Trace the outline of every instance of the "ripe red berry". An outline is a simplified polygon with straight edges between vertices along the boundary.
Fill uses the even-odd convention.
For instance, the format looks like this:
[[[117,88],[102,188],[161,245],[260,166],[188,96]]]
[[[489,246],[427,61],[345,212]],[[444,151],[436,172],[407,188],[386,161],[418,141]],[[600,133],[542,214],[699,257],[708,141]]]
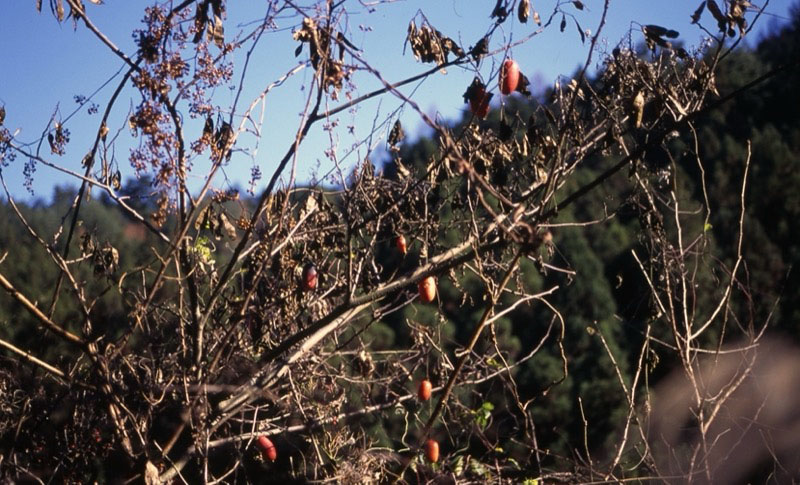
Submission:
[[[407,245],[405,237],[401,234],[395,237],[395,245],[397,249],[402,255],[406,255],[407,251]]]
[[[303,269],[301,282],[301,286],[304,291],[311,291],[316,288],[318,279],[316,267],[312,263],[308,263]]]
[[[439,457],[439,446],[438,442],[432,439],[428,439],[426,443],[425,449],[425,453],[426,457],[429,461],[434,463],[438,461]]]
[[[420,382],[418,390],[418,396],[421,401],[426,401],[431,398],[432,390],[432,384],[429,380],[425,379]]]
[[[257,448],[259,449],[264,457],[265,458],[270,461],[275,461],[277,457],[277,451],[274,445],[268,437],[264,436],[261,436],[257,439],[256,444]]]
[[[476,91],[470,101],[470,108],[474,115],[480,118],[485,118],[488,114],[490,106],[489,105],[491,95],[486,92],[484,88],[476,89]]]
[[[418,284],[418,288],[420,299],[423,303],[427,303],[431,302],[435,299],[436,295],[436,285],[435,280],[432,276],[428,276],[420,281]]]
[[[520,73],[518,64],[514,60],[508,59],[503,62],[500,72],[500,90],[504,95],[508,95],[517,89],[520,78]]]

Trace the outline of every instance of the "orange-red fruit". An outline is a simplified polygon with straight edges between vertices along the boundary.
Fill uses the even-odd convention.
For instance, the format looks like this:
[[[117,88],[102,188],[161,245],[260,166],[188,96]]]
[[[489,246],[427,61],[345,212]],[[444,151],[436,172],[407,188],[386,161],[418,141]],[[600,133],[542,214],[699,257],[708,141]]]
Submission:
[[[490,93],[486,92],[485,88],[481,87],[476,89],[469,101],[471,110],[474,115],[480,118],[485,118],[488,114],[490,106],[489,105],[491,97]]]
[[[268,437],[264,436],[260,436],[256,441],[256,445],[261,452],[264,457],[270,461],[275,461],[277,457],[277,451],[274,445]]]
[[[420,299],[422,302],[427,303],[431,302],[435,299],[436,295],[436,284],[434,279],[431,275],[422,280],[418,283],[418,287]]]
[[[401,234],[402,235],[397,235],[395,238],[395,245],[397,249],[402,255],[406,255],[407,251],[407,245],[405,237]]]
[[[508,59],[503,62],[500,72],[500,89],[503,95],[508,95],[516,90],[520,79],[520,73],[518,64],[514,60]]]
[[[420,382],[418,390],[418,396],[421,401],[426,401],[431,398],[432,390],[432,384],[429,380],[425,379]]]
[[[301,285],[304,291],[310,291],[316,288],[318,279],[316,267],[310,263],[303,268],[302,276]]]
[[[438,461],[439,457],[439,446],[438,442],[432,439],[428,439],[425,446],[425,453],[426,457],[429,461],[434,463]]]

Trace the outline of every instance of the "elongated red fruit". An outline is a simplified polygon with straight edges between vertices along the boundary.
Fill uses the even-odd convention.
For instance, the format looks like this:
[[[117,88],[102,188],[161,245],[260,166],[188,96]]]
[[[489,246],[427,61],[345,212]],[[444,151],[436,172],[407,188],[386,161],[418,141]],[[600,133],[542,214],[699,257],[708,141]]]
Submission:
[[[257,439],[256,444],[257,448],[260,450],[265,459],[271,461],[275,461],[277,457],[277,451],[274,445],[268,437],[264,436],[261,436]]]
[[[426,401],[431,398],[432,390],[432,384],[429,380],[425,379],[420,382],[418,390],[418,396],[421,401]]]
[[[434,279],[431,275],[422,280],[418,283],[418,287],[420,299],[423,303],[427,303],[431,302],[435,299],[436,295],[436,284]]]
[[[318,280],[316,267],[312,263],[308,263],[303,269],[301,283],[302,289],[305,291],[310,291],[315,289],[317,285],[317,280]]]
[[[478,88],[475,92],[470,100],[470,108],[474,115],[480,118],[485,118],[488,114],[490,106],[489,106],[491,95],[486,92],[484,88]]]
[[[506,59],[503,64],[500,71],[500,89],[503,95],[508,95],[516,90],[520,79],[520,73],[518,64],[513,59]]]
[[[464,101],[469,103],[470,109],[474,115],[480,118],[484,118],[488,115],[490,106],[489,106],[493,93],[486,92],[486,87],[482,81],[476,76],[463,95]]]
[[[397,249],[402,255],[406,255],[407,253],[407,245],[405,237],[401,234],[395,237],[395,245]]]
[[[432,439],[428,439],[426,443],[425,450],[426,457],[429,461],[434,463],[438,461],[439,457],[439,446],[438,442]]]

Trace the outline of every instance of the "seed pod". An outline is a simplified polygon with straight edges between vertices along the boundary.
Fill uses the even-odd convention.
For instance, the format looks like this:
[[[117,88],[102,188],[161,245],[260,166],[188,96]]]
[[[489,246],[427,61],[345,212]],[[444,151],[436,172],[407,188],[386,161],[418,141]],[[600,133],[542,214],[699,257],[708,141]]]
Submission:
[[[423,303],[428,303],[433,301],[436,297],[436,285],[435,280],[432,276],[428,276],[422,280],[418,283],[418,287],[420,299]]]
[[[261,436],[257,439],[256,444],[257,448],[260,450],[264,458],[270,461],[275,461],[277,457],[277,451],[274,445],[268,437],[264,436]]]
[[[432,391],[432,384],[429,380],[425,379],[420,382],[418,390],[418,396],[421,401],[426,401],[430,399]]]
[[[503,64],[500,71],[500,90],[503,95],[508,95],[516,90],[520,79],[520,73],[518,64],[513,59],[506,59]]]
[[[304,291],[311,291],[315,289],[317,285],[318,277],[316,268],[313,263],[309,263],[304,266],[302,274],[301,286]]]
[[[425,453],[426,457],[430,462],[434,463],[438,461],[439,457],[439,446],[438,442],[432,439],[428,439],[425,446]]]

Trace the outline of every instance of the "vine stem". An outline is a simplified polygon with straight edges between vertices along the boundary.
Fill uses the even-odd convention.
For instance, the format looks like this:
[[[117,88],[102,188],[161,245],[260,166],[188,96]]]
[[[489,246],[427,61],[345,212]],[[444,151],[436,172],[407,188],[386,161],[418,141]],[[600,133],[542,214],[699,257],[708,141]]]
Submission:
[[[523,253],[523,249],[519,248],[516,253],[500,284],[494,293],[489,292],[491,297],[478,324],[474,330],[467,345],[463,350],[433,411],[422,431],[416,450],[421,449],[433,426],[440,416],[460,374],[479,338],[483,330],[490,322],[490,316],[517,267],[519,260]],[[398,483],[405,474],[414,458],[409,458],[405,463],[401,471],[392,483]]]

